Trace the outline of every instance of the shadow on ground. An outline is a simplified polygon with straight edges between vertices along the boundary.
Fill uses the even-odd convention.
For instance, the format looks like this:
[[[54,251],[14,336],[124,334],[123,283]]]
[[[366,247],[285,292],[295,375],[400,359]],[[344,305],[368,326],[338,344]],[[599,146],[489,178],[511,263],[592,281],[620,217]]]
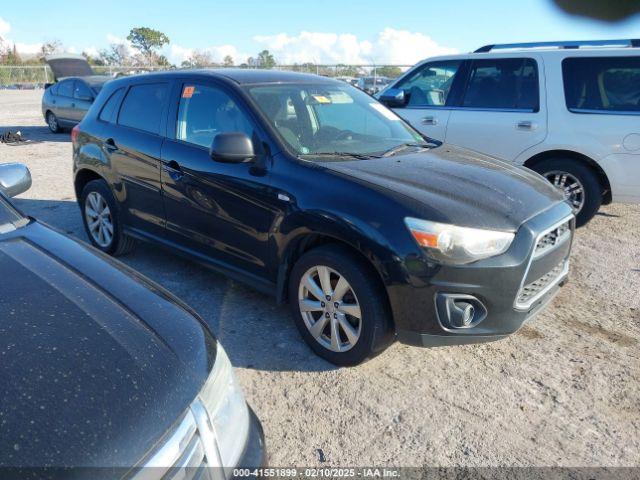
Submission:
[[[70,132],[66,130],[56,134],[52,133],[46,125],[40,126],[8,126],[0,125],[0,133],[8,131],[15,132],[21,132],[23,139],[33,142],[71,142]],[[13,145],[22,145],[20,143]]]
[[[172,254],[161,248],[150,244],[140,243],[134,252],[118,259],[166,288],[187,303],[201,315],[222,343],[235,366],[268,371],[323,371],[336,368],[315,355],[306,345],[298,333],[291,318],[288,306],[277,305],[275,299],[257,292],[210,269]],[[79,209],[75,201],[15,199],[14,203],[23,213],[85,242],[87,238],[83,228]]]

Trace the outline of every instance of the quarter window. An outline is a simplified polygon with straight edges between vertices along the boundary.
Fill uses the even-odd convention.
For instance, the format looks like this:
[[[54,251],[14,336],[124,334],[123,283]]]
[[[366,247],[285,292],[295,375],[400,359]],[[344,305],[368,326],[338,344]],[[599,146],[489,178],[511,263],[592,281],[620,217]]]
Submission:
[[[640,112],[640,57],[578,57],[565,59],[562,64],[566,104],[569,110],[579,112],[599,111],[606,112]]]
[[[117,109],[122,99],[124,92],[124,88],[120,88],[113,93],[109,98],[100,112],[99,119],[106,122],[114,123],[117,115]]]
[[[165,82],[164,83],[150,84],[136,85],[130,88],[122,104],[118,118],[118,124],[125,126],[134,128],[156,134],[160,134],[160,127],[162,114],[168,94],[168,86]]]
[[[251,138],[253,134],[253,129],[251,124],[244,113],[228,95],[219,89],[213,87],[190,84],[185,84],[182,89],[178,112],[176,131],[176,138],[182,141],[208,148],[210,147],[215,136],[222,132],[242,132]]]
[[[473,61],[470,71],[467,86],[462,103],[462,107],[489,109],[508,109],[532,111],[539,111],[539,92],[537,66],[535,60],[528,58],[516,58],[514,59],[490,59]]]
[[[454,80],[460,68],[462,61],[446,61],[442,62],[429,63],[420,68],[399,82],[395,87],[403,89],[408,97],[408,101],[407,106],[445,106],[453,85]]]

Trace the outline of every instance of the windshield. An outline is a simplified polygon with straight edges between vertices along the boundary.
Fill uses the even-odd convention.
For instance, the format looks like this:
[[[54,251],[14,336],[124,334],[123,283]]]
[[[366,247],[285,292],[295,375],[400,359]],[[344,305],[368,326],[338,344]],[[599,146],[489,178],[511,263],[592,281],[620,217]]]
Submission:
[[[14,230],[14,223],[21,219],[20,215],[8,204],[0,193],[0,235],[9,231]]]
[[[284,141],[299,155],[373,155],[380,154],[406,144],[425,143],[421,135],[406,124],[394,113],[365,93],[348,85],[335,84],[319,85],[287,84],[251,87],[247,90]]]

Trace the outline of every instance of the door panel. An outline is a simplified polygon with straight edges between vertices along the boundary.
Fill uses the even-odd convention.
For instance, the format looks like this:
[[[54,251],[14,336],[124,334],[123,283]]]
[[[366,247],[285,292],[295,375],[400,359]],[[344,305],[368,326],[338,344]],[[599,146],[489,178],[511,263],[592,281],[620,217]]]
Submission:
[[[452,110],[447,127],[446,142],[471,149],[509,161],[515,160],[521,152],[543,141],[547,134],[546,98],[544,88],[542,63],[534,58],[509,58],[475,60],[470,67],[468,80],[460,105]]]
[[[269,234],[278,212],[276,208],[277,198],[271,191],[267,171],[253,163],[220,163],[211,159],[208,147],[216,134],[226,131],[241,131],[252,137],[258,152],[260,142],[249,118],[227,93],[217,87],[190,83],[177,90],[175,101],[178,106],[171,118],[177,118],[174,128],[177,139],[166,139],[162,149],[162,188],[167,221],[167,235],[171,240],[229,267],[262,278],[269,278]]]
[[[465,73],[465,62],[461,60],[447,60],[426,63],[416,68],[400,79],[393,87],[403,89],[408,100],[405,107],[393,109],[395,112],[407,121],[415,128],[426,136],[440,141],[444,141],[450,114],[449,108],[457,103],[458,93],[462,86]]]

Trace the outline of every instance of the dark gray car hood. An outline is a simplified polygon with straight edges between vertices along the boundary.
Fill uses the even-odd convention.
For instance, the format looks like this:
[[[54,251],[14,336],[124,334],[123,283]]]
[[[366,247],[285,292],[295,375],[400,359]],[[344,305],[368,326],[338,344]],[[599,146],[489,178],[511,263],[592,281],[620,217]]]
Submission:
[[[439,147],[412,153],[394,155],[390,157],[348,161],[322,162],[324,167],[372,186],[397,200],[422,218],[464,226],[514,231],[526,220],[562,201],[563,197],[552,185],[537,174],[523,167],[518,167],[469,150],[445,144]]]
[[[159,287],[90,249],[33,221],[28,227],[0,236],[0,430],[0,467],[130,466],[138,462],[184,412],[201,388],[215,359],[215,341],[200,321]]]

